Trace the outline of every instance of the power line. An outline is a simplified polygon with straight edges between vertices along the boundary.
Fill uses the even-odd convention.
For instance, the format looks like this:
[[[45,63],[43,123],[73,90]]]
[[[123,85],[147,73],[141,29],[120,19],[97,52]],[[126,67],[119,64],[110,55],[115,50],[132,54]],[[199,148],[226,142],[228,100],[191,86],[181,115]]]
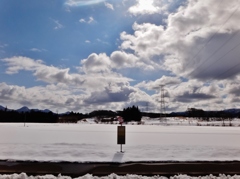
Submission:
[[[213,56],[223,47],[231,40],[237,35],[238,35],[240,31],[238,30],[216,50],[202,63],[194,70],[188,75],[191,75],[199,68],[204,64]],[[238,43],[238,44],[234,46],[234,47],[229,50],[223,55],[215,61],[210,64],[205,68],[201,71],[196,74],[199,74],[205,72],[207,70],[217,62],[219,62],[219,61],[224,59],[224,57],[225,57],[234,50],[236,49],[238,49],[236,48],[240,46],[240,43]],[[218,78],[221,77],[226,74],[232,70],[236,68],[240,65],[240,63],[238,63],[233,66],[229,68],[223,72],[221,73],[217,76],[214,78]],[[235,13],[236,13],[240,6],[240,4],[239,4],[236,9],[232,12],[228,19],[224,22],[224,25],[230,20]],[[223,26],[223,25],[221,26],[222,28]],[[215,37],[215,34],[214,35]]]
[[[238,64],[231,67],[227,70],[217,76],[218,78],[222,76],[228,72],[238,67],[240,67],[240,62],[238,63],[236,63]]]
[[[240,43],[238,43],[238,44],[225,53],[222,57],[218,58],[217,60],[213,62],[209,65],[203,70],[199,72],[199,74],[202,73],[211,67],[212,65],[221,60],[224,59],[225,55],[226,57],[227,55],[238,47],[240,46]]]
[[[205,60],[194,70],[188,75],[191,76],[195,71],[196,73],[197,68],[198,69],[203,65],[212,57],[221,49],[223,48],[221,47],[224,47],[232,38],[233,40],[233,36],[234,37],[239,33],[239,29],[236,33],[233,33],[235,34],[228,39],[216,50]],[[210,66],[206,67],[209,68]],[[204,71],[207,69],[202,70]],[[212,64],[213,64],[212,62],[211,66]]]
[[[203,46],[195,55],[195,57],[194,55],[192,62],[197,56],[208,44],[216,35],[221,29],[224,25],[225,27],[225,25],[232,17],[236,12],[238,10],[239,6],[239,4],[237,7],[230,15],[227,19],[220,27],[210,38]],[[188,66],[190,63],[187,64],[187,65]]]

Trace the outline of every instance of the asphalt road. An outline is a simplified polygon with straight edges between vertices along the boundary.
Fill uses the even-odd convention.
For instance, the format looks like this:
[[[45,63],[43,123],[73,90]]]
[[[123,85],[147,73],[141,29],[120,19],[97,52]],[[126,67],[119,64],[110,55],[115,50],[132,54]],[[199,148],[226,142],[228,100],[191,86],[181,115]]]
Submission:
[[[240,161],[224,162],[138,162],[116,163],[71,163],[41,162],[12,161],[0,161],[0,174],[26,173],[29,175],[38,175],[51,174],[56,175],[60,174],[75,177],[81,176],[89,173],[95,176],[105,176],[114,173],[118,175],[134,174],[151,176],[154,175],[168,176],[172,176],[180,174],[185,174],[193,176],[202,176],[211,174],[216,175],[223,174],[232,175],[236,174],[240,175]]]

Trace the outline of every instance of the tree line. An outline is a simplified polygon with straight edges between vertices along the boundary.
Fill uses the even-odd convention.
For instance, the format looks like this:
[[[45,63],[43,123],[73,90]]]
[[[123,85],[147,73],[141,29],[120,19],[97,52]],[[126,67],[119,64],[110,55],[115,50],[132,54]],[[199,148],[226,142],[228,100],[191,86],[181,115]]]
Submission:
[[[125,122],[136,121],[141,121],[141,118],[144,116],[151,118],[160,118],[160,116],[171,117],[180,117],[178,116],[187,117],[192,117],[200,119],[205,121],[214,120],[231,120],[235,118],[240,118],[240,112],[235,113],[227,111],[206,111],[199,109],[189,108],[191,109],[184,112],[178,113],[159,114],[161,113],[141,112],[137,106],[134,106],[125,108],[121,111],[116,111],[116,112],[109,110],[96,110],[85,114],[72,112],[64,114],[58,114],[51,112],[46,112],[31,110],[27,112],[20,112],[13,110],[0,110],[0,122],[18,122],[41,123],[47,123],[68,122],[75,123],[80,120],[88,118],[95,118],[101,122],[105,122],[117,120],[117,116],[121,116]]]
[[[36,111],[32,110],[28,112],[18,112],[13,110],[7,111],[9,110],[0,110],[0,122],[4,122],[15,123],[21,122],[38,123],[54,123],[58,122],[58,115],[51,112],[45,113],[47,112]]]

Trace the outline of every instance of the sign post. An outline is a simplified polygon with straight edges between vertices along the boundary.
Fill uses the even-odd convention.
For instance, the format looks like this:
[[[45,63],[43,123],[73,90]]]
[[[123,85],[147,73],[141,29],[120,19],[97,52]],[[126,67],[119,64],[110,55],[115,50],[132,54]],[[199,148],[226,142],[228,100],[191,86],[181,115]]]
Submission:
[[[120,144],[120,152],[124,153],[123,152],[122,149],[122,145],[125,144],[125,139],[126,137],[125,132],[126,134],[125,126],[122,126],[123,121],[122,117],[118,117],[119,123],[122,125],[120,126],[116,126],[118,127],[117,130],[117,144]]]

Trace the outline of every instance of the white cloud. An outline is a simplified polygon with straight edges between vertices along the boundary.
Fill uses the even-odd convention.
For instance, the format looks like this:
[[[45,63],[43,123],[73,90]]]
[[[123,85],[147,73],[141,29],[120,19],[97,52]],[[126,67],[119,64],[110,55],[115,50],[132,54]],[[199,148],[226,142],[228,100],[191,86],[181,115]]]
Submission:
[[[6,73],[10,75],[19,73],[23,70],[32,72],[37,79],[50,84],[62,84],[74,86],[86,90],[91,91],[95,91],[95,88],[104,89],[110,83],[127,83],[132,80],[117,73],[112,72],[111,69],[104,65],[108,63],[109,58],[104,54],[96,55],[98,54],[93,54],[88,57],[88,60],[84,60],[81,62],[83,66],[81,67],[83,74],[74,73],[70,73],[70,69],[66,68],[62,69],[57,67],[45,65],[42,60],[34,60],[30,58],[24,57],[14,57],[2,59],[0,60],[7,66]]]
[[[162,85],[167,86],[171,86],[180,84],[182,81],[177,77],[172,77],[163,75],[161,78],[154,81],[150,81],[148,82],[144,81],[139,83],[140,84],[135,85],[135,87],[142,88],[144,88],[148,90],[154,90],[158,91],[160,90],[160,86]]]
[[[20,73],[21,70],[30,71],[36,79],[49,83],[45,86],[37,86],[29,88],[15,85],[9,85],[5,83],[0,83],[0,98],[4,104],[10,107],[18,105],[18,107],[25,105],[36,108],[48,108],[54,111],[58,110],[63,112],[69,110],[87,112],[98,109],[105,109],[120,110],[127,106],[138,105],[142,110],[148,103],[150,111],[158,112],[159,108],[160,92],[159,85],[165,84],[165,97],[167,110],[179,111],[183,111],[190,107],[202,108],[206,110],[210,109],[222,109],[226,106],[230,106],[239,107],[239,100],[240,96],[239,89],[240,84],[238,81],[230,83],[228,80],[216,82],[209,84],[195,80],[191,80],[184,82],[178,77],[163,76],[155,81],[142,82],[134,86],[130,86],[131,79],[124,77],[120,74],[111,71],[111,66],[109,66],[112,57],[109,57],[105,54],[92,54],[82,62],[82,72],[87,72],[82,74],[74,73],[70,73],[69,68],[62,69],[52,66],[45,65],[43,61],[30,59],[25,57],[13,57],[0,60],[7,66],[6,73],[11,74]],[[124,57],[115,57],[115,60],[123,58],[125,60],[119,62],[119,66],[122,66],[127,58],[124,53],[119,52],[114,54]],[[151,96],[140,89],[155,90],[155,94]]]
[[[67,6],[73,7],[84,6],[95,4],[96,4],[106,1],[104,0],[64,0],[66,1],[65,4]]]
[[[159,54],[163,51],[164,45],[163,47],[158,44],[162,43],[166,43],[167,39],[163,39],[162,37],[164,33],[164,31],[163,26],[159,26],[152,24],[148,23],[140,24],[134,23],[133,27],[134,33],[134,35],[127,34],[126,32],[122,32],[120,37],[123,41],[121,45],[121,48],[125,50],[129,49],[133,50],[135,54],[141,57],[144,57],[145,59],[150,57],[150,59],[153,55],[157,55]]]
[[[83,70],[86,74],[97,73],[110,73],[111,71],[111,63],[109,57],[104,53],[102,53],[98,55],[94,53],[90,55],[89,55],[87,59],[83,59],[81,62],[82,67],[83,65]]]
[[[94,54],[88,57],[89,61],[83,63],[83,69],[86,69],[87,74],[70,73],[69,68],[62,69],[52,66],[45,65],[42,60],[35,60],[25,57],[13,57],[0,60],[7,66],[6,71],[8,75],[19,73],[23,70],[32,72],[33,76],[38,80],[48,83],[46,86],[38,86],[30,88],[22,87],[14,85],[8,85],[5,83],[0,83],[0,97],[5,104],[10,106],[13,105],[22,105],[33,106],[39,108],[43,106],[52,110],[64,111],[69,110],[90,112],[91,110],[102,109],[100,108],[108,109],[121,110],[125,102],[131,100],[127,96],[135,90],[128,85],[131,79],[124,77],[120,74],[113,72],[109,69],[105,69],[104,64],[108,58],[105,53],[98,55]],[[89,101],[97,101],[99,100],[105,101],[104,104],[92,105]],[[93,65],[100,65],[101,70],[90,66]],[[119,108],[114,109],[114,106]],[[13,100],[15,104],[12,103]]]
[[[235,25],[240,16],[240,13],[236,9],[238,6],[237,1],[231,1],[223,0],[220,4],[218,0],[201,1],[189,0],[187,4],[178,9],[175,13],[169,14],[166,27],[149,23],[137,24],[136,22],[133,26],[134,34],[128,34],[124,31],[121,35],[122,42],[121,47],[122,50],[131,50],[140,60],[156,69],[165,69],[177,75],[183,76],[187,78],[210,79],[214,79],[234,77],[240,70],[239,66],[232,70],[230,69],[238,64],[238,57],[240,52],[238,49],[239,39],[240,41],[239,27]],[[223,72],[229,70],[227,75],[218,76]]]
[[[115,51],[111,54],[110,59],[111,57],[111,64],[112,68],[121,68],[136,67],[137,65],[137,59],[138,61],[137,57],[131,54],[126,53],[122,51]]]
[[[54,112],[58,111],[60,112],[64,112],[70,110],[77,110],[77,109],[83,102],[83,100],[84,94],[77,94],[77,95],[72,92],[68,86],[63,85],[59,84],[55,85],[48,85],[44,87],[40,86],[30,87],[32,88],[27,88],[22,86],[12,85],[8,85],[5,83],[0,83],[0,98],[2,99],[2,103],[6,104],[9,108],[14,108],[16,109],[22,106],[28,106],[32,108],[46,109],[47,108],[53,111]],[[68,99],[74,99],[70,102],[72,103],[66,103],[70,100]]]
[[[7,66],[6,71],[8,75],[19,73],[23,70],[32,72],[33,76],[38,80],[48,83],[46,86],[37,86],[30,88],[22,87],[14,85],[8,85],[4,83],[0,84],[0,97],[4,104],[8,105],[9,107],[18,105],[18,107],[24,105],[36,108],[48,108],[54,111],[58,110],[63,112],[69,110],[88,112],[98,109],[105,109],[120,110],[127,105],[134,104],[140,104],[140,101],[150,100],[150,97],[146,93],[142,98],[138,98],[142,92],[137,88],[131,87],[129,83],[131,79],[124,77],[120,74],[111,71],[111,67],[107,68],[110,63],[110,58],[105,54],[93,54],[88,57],[89,58],[82,61],[82,67],[81,67],[83,74],[70,73],[68,68],[64,69],[46,65],[42,60],[35,60],[25,57],[13,57],[0,60]]]
[[[84,19],[83,18],[78,21],[81,23],[88,23],[89,24],[94,22],[95,21],[93,17],[90,16],[88,20]]]
[[[48,50],[45,49],[41,49],[35,48],[31,48],[30,51],[35,52],[43,52]]]
[[[30,51],[37,52],[41,52],[41,50],[36,48],[31,48]]]
[[[126,102],[130,100],[129,98],[130,94],[134,93],[135,90],[131,87],[127,86],[114,86],[116,87],[108,86],[110,87],[106,87],[103,91],[98,91],[92,92],[90,96],[84,100],[85,103],[90,104],[103,104],[111,102],[115,102],[118,103],[122,102]]]
[[[86,39],[85,43],[91,43],[91,41],[87,40]]]
[[[87,58],[80,61],[79,73],[71,73],[69,68],[61,68],[47,65],[41,60],[35,60],[25,57],[16,57],[6,58],[1,60],[6,67],[6,73],[10,75],[18,73],[23,70],[32,72],[33,76],[37,79],[48,84],[44,87],[28,88],[0,83],[0,92],[1,98],[7,104],[13,101],[19,104],[36,104],[54,106],[65,109],[67,104],[67,109],[77,109],[77,106],[88,106],[84,110],[99,109],[121,109],[126,105],[138,104],[142,107],[148,103],[151,105],[151,109],[156,111],[159,107],[160,91],[158,87],[163,84],[165,85],[166,94],[167,108],[176,111],[183,111],[190,107],[202,108],[206,110],[210,109],[222,109],[227,106],[239,107],[240,96],[239,89],[240,84],[239,82],[240,78],[239,74],[240,38],[238,22],[240,15],[240,11],[235,11],[238,6],[238,2],[225,0],[208,0],[204,1],[188,0],[185,4],[174,12],[168,15],[165,26],[148,23],[133,23],[133,35],[123,31],[120,36],[122,42],[119,49],[108,56],[105,52],[100,54],[92,53]],[[171,76],[163,76],[158,79],[150,81],[143,81],[134,86],[130,86],[131,79],[125,77],[117,72],[126,70],[126,68],[136,68],[148,70],[152,72],[151,70],[168,71]],[[137,4],[129,8],[129,12],[135,15],[154,14],[160,18],[161,9],[160,4],[152,0],[148,1],[136,0]],[[84,23],[90,23],[94,22],[94,18],[90,17],[86,19],[80,19],[79,22]],[[150,95],[143,91],[154,90],[156,94]],[[74,4],[81,1],[71,1],[73,6]]]
[[[102,73],[108,73],[113,71],[111,70],[117,70],[125,68],[140,68],[144,70],[150,70],[153,68],[145,63],[138,59],[138,57],[130,53],[127,53],[123,51],[114,51],[110,56],[110,57],[103,53],[98,54],[94,53],[88,56],[88,58],[81,61],[82,68],[80,69],[83,71],[87,74],[97,73],[101,72]]]
[[[157,0],[137,0],[137,4],[129,8],[129,12],[135,15],[142,14],[152,14],[160,12],[161,10],[160,6],[159,6],[154,2]],[[160,4],[161,6],[163,5],[161,4]]]
[[[112,4],[105,2],[104,1],[105,6],[110,9],[113,10],[114,10],[114,8]]]
[[[57,20],[52,19],[55,24],[54,30],[55,29],[56,30],[64,28],[64,26]]]
[[[80,19],[79,22],[84,23],[86,22],[85,19]]]
[[[94,22],[94,18],[93,17],[89,17],[89,19],[88,23],[90,23]]]

